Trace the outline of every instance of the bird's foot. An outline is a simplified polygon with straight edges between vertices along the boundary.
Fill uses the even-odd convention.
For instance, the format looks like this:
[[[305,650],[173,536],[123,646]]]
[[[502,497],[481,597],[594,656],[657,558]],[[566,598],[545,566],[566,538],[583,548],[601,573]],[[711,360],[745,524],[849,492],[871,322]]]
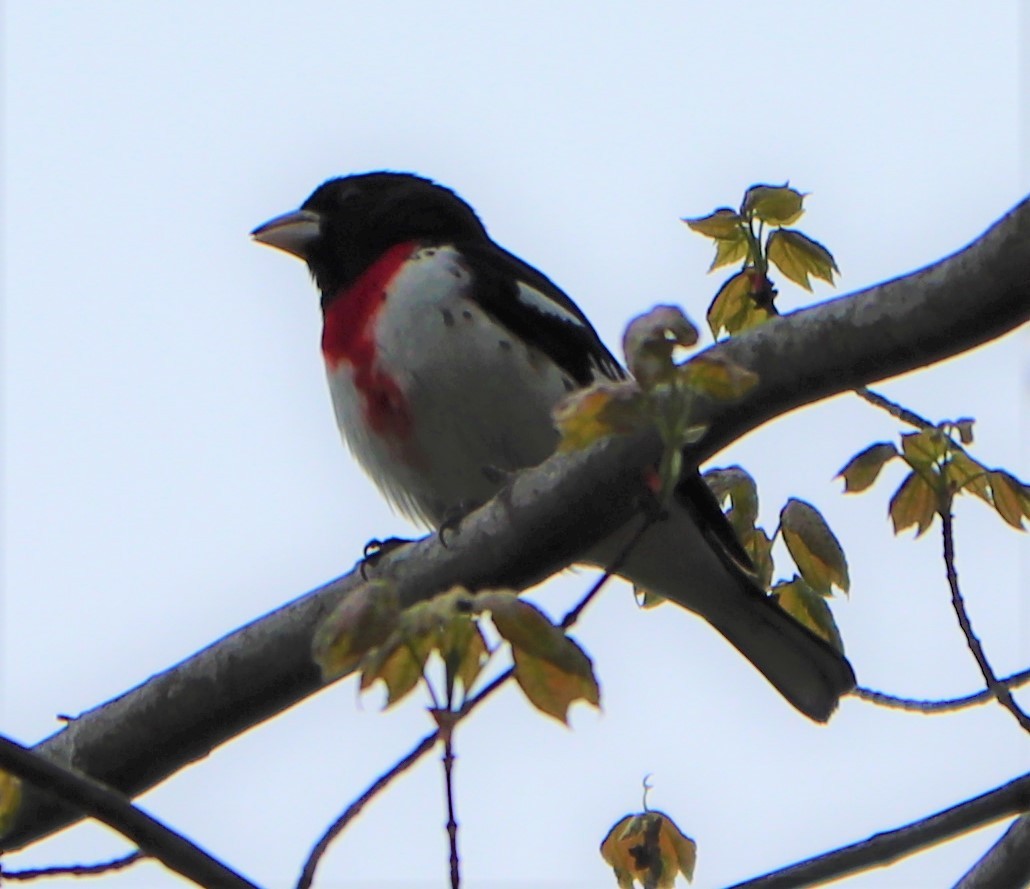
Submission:
[[[464,519],[480,504],[459,504],[449,510],[441,522],[437,530],[437,536],[440,543],[445,549],[448,545],[447,540],[447,534],[458,534],[460,531],[460,526]]]
[[[368,580],[368,568],[374,568],[376,563],[384,556],[398,547],[413,542],[410,539],[391,537],[384,540],[374,538],[365,544],[360,568],[361,575],[363,580]]]

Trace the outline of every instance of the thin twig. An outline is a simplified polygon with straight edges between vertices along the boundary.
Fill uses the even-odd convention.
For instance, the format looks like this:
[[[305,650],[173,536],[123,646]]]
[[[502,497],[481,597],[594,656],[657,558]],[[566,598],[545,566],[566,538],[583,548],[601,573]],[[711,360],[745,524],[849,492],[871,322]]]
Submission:
[[[450,862],[450,875],[451,889],[460,889],[460,861],[457,848],[458,826],[456,819],[453,786],[453,766],[454,762],[453,747],[453,729],[445,733],[443,760],[448,818],[447,825],[447,831],[449,840]]]
[[[854,390],[857,395],[873,405],[881,408],[903,422],[921,430],[932,429],[936,428],[935,424],[910,410],[865,387]]]
[[[364,793],[343,812],[323,834],[311,851],[296,885],[296,889],[308,889],[312,884],[315,870],[329,845],[379,792],[431,750],[441,736],[441,731],[437,730],[425,736],[406,756],[373,782]],[[478,693],[466,701],[455,717],[455,724],[466,716],[475,707],[494,692],[515,674],[513,668],[509,668],[493,680]]]
[[[223,889],[259,889],[255,885],[164,824],[133,805],[124,795],[94,779],[62,767],[5,736],[0,736],[0,768],[48,792],[111,827],[132,841],[144,852],[201,886]]]
[[[1030,717],[1020,709],[1006,686],[1000,683],[987,659],[980,641],[974,632],[960,591],[955,563],[953,517],[948,503],[948,508],[941,509],[943,546],[943,553],[948,581],[952,597],[952,602],[959,624],[990,691],[1006,709],[1010,711],[1025,731],[1030,732]]]
[[[308,889],[312,884],[315,870],[332,841],[361,811],[369,801],[395,778],[412,766],[424,755],[432,749],[439,736],[439,731],[434,731],[422,739],[408,754],[385,773],[376,779],[362,795],[357,799],[333,822],[313,848],[306,861],[296,885],[297,889]]]
[[[340,815],[325,832],[312,849],[303,867],[295,889],[310,889],[317,866],[332,842],[375,795],[385,788],[393,779],[412,766],[424,755],[429,752],[443,734],[438,730],[426,736],[401,760],[372,783],[365,792]],[[567,629],[574,624],[584,609],[600,591],[613,574],[617,572],[654,520],[653,516],[645,516],[642,525],[619,554],[605,573],[597,580],[578,603],[566,614],[561,623],[562,629]],[[514,668],[509,668],[497,676],[480,691],[466,701],[456,714],[450,731],[478,705],[514,676]],[[451,861],[452,885],[456,875],[456,840],[452,839]],[[450,782],[448,776],[448,795],[449,821],[453,821],[453,802],[450,797]],[[445,749],[445,770],[448,754]]]
[[[904,698],[858,686],[852,693],[855,697],[883,707],[928,714],[935,714],[951,712],[996,700],[996,695],[989,689],[961,697],[943,700],[932,700]],[[1030,668],[998,680],[999,684],[1010,690],[1020,687],[1030,682]]]
[[[655,521],[656,516],[644,512],[641,526],[634,534],[601,576],[587,592],[583,598],[563,617],[560,625],[565,631],[576,623],[583,610],[591,603],[611,577],[619,572],[645,533]]]
[[[122,857],[105,862],[88,865],[65,865],[42,868],[11,871],[0,869],[0,883],[5,880],[14,881],[23,881],[60,876],[92,876],[110,873],[126,868],[139,861],[144,860],[149,857],[138,849]]]
[[[1023,811],[1030,805],[1030,773],[989,792],[897,829],[877,834],[866,840],[852,844],[786,868],[734,885],[729,889],[794,889],[832,881],[853,873],[887,865],[930,846]]]

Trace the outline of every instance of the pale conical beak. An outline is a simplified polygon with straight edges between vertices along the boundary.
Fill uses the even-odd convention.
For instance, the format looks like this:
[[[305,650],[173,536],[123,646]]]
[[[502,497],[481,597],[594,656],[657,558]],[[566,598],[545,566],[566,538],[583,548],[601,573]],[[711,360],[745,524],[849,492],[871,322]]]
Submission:
[[[318,213],[307,210],[297,210],[276,217],[259,226],[251,232],[251,237],[260,243],[277,248],[306,261],[308,248],[321,235],[321,218]]]

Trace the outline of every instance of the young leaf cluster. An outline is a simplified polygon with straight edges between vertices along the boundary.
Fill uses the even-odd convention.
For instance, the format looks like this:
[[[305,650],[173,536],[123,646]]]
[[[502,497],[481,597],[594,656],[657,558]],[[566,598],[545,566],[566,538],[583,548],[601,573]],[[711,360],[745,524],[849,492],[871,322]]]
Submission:
[[[627,327],[623,340],[624,355],[635,382],[622,384],[602,383],[574,393],[556,407],[554,417],[561,436],[560,450],[569,451],[585,447],[606,436],[630,432],[652,423],[658,428],[665,446],[658,472],[661,502],[666,502],[680,477],[682,466],[682,448],[699,440],[707,429],[702,425],[692,423],[692,403],[697,396],[726,400],[738,399],[758,381],[753,373],[721,357],[701,355],[682,363],[676,362],[677,352],[696,344],[700,334],[679,307],[657,306],[634,320]]]
[[[973,442],[973,419],[966,418],[956,421],[945,421],[933,427],[902,435],[899,448],[890,442],[875,443],[853,457],[837,474],[845,481],[845,493],[858,493],[871,487],[886,464],[894,460],[902,461],[910,470],[890,499],[889,512],[896,534],[914,526],[918,537],[931,526],[935,516],[949,513],[954,499],[959,494],[971,494],[991,506],[1005,522],[1016,529],[1024,530],[1023,521],[1030,518],[1030,487],[1004,469],[991,469],[971,456],[966,448]]]
[[[801,499],[790,498],[780,511],[778,528],[772,536],[757,524],[759,502],[756,482],[743,468],[735,466],[706,472],[705,480],[723,506],[728,507],[726,515],[752,561],[757,581],[775,597],[779,605],[800,622],[842,651],[843,643],[827,602],[836,587],[846,593],[851,589],[846,558],[841,545],[818,510]],[[796,568],[794,578],[773,583],[774,571],[773,545],[777,534],[781,535]]]
[[[459,587],[403,610],[398,607],[396,594],[388,582],[374,581],[350,595],[322,625],[314,640],[313,655],[327,680],[359,670],[361,691],[381,680],[387,689],[387,707],[404,698],[424,677],[437,708],[441,703],[427,677],[427,662],[434,652],[444,666],[444,698],[448,709],[459,710],[492,654],[480,622],[489,617],[498,634],[511,647],[515,679],[533,706],[566,724],[569,705],[578,699],[599,706],[599,689],[589,657],[560,627],[553,624],[539,609],[507,590],[482,591],[474,594]]]
[[[600,846],[601,856],[612,867],[620,889],[633,889],[635,884],[656,889],[672,889],[679,873],[691,882],[696,862],[696,843],[682,832],[669,816],[657,810],[649,810],[625,816],[612,827]]]
[[[813,277],[834,284],[833,277],[839,270],[832,255],[824,246],[798,230],[789,227],[803,215],[803,202],[806,195],[790,187],[759,184],[748,188],[738,210],[719,208],[707,216],[683,219],[690,229],[715,241],[716,253],[709,271],[739,262],[741,268],[723,283],[708,309],[707,320],[714,336],[725,330],[730,336],[758,326],[777,314],[775,299],[777,293],[768,275],[771,264],[790,280],[811,292]]]

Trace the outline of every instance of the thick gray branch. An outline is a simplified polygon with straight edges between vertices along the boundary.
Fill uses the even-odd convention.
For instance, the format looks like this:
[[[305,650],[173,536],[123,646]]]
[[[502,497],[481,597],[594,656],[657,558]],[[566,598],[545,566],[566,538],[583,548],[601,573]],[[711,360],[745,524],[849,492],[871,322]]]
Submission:
[[[0,735],[0,765],[9,773],[45,786],[66,799],[75,800],[84,811],[116,830],[138,846],[140,850],[200,886],[222,889],[259,889],[256,885],[211,856],[202,849],[155,818],[132,805],[123,795],[87,777],[65,769]]]
[[[793,889],[824,884],[856,873],[890,865],[910,855],[1026,809],[1030,801],[1030,776],[1024,775],[1001,787],[904,827],[878,834],[864,841],[821,855],[785,869],[734,885],[731,889]],[[1003,887],[1017,889],[1021,883],[1000,881],[972,884],[968,887]],[[1017,873],[1017,869],[1007,869],[1005,873]],[[1026,873],[1026,862],[1021,871]]]
[[[1013,822],[1005,833],[985,855],[963,876],[953,889],[993,889],[1000,886],[1015,889],[1030,886],[1030,814],[1024,814]]]
[[[713,347],[759,375],[760,382],[740,403],[703,405],[700,419],[710,421],[710,432],[690,455],[698,463],[746,432],[800,405],[930,364],[978,345],[1017,327],[1030,317],[1030,204],[1025,200],[966,250],[911,275],[780,318],[755,331]],[[320,677],[309,656],[314,629],[340,599],[360,585],[362,578],[353,572],[245,626],[116,699],[87,712],[34,749],[134,796],[246,729],[278,713],[322,687]],[[395,578],[405,602],[416,601],[459,582],[473,589],[497,585],[526,588],[570,564],[591,544],[626,522],[639,502],[640,468],[654,463],[661,449],[656,434],[642,433],[607,441],[585,453],[553,457],[538,468],[521,473],[507,492],[466,519],[444,548],[434,536],[389,554],[376,568],[376,575]],[[77,815],[44,793],[28,792],[18,824],[4,842],[6,849],[18,848],[76,819]]]

